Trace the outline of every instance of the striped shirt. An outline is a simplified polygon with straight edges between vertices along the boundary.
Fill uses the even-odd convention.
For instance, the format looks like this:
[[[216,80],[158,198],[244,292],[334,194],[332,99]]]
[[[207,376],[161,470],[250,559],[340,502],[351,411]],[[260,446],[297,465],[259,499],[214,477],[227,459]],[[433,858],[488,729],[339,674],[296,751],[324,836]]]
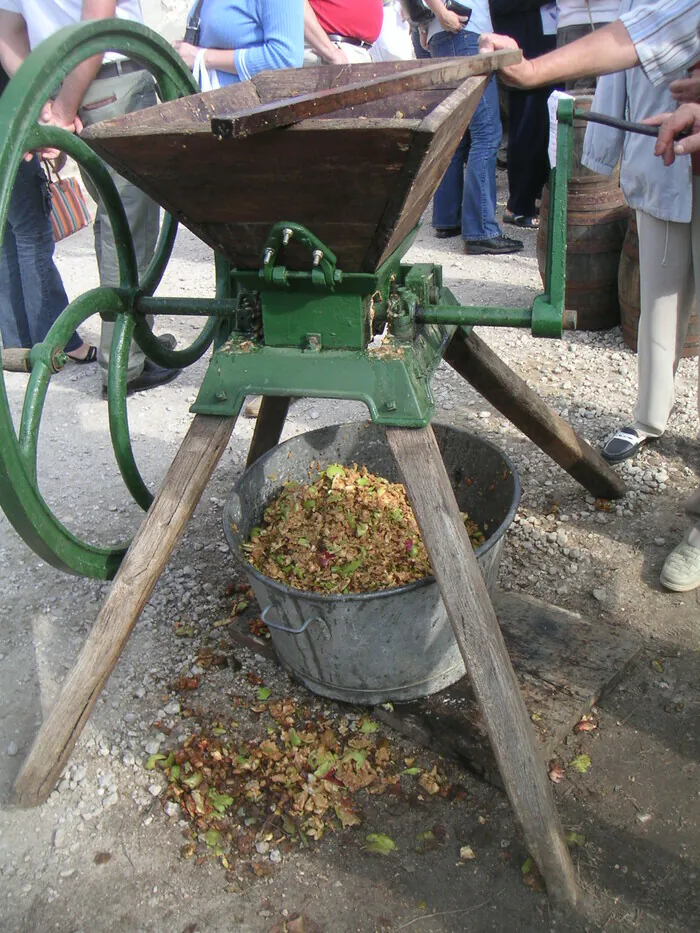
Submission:
[[[686,69],[700,59],[700,0],[658,0],[654,4],[649,3],[621,15],[620,19],[627,30],[635,47],[641,64],[650,81],[654,84],[660,84],[682,75]]]

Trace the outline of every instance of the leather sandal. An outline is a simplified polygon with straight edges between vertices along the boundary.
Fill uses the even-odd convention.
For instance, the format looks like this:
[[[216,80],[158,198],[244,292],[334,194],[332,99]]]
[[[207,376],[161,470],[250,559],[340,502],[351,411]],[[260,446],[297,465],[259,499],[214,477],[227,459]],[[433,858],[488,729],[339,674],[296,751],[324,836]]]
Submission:
[[[609,463],[619,463],[636,455],[643,446],[650,440],[655,440],[639,432],[633,427],[626,427],[621,429],[606,443],[601,452],[602,457]]]
[[[87,354],[81,358],[75,357],[68,353],[67,356],[73,362],[82,365],[93,363],[97,361],[97,348],[90,344]]]
[[[503,222],[523,229],[539,229],[539,218],[536,216],[530,216],[514,214],[512,212],[506,211],[503,216]]]

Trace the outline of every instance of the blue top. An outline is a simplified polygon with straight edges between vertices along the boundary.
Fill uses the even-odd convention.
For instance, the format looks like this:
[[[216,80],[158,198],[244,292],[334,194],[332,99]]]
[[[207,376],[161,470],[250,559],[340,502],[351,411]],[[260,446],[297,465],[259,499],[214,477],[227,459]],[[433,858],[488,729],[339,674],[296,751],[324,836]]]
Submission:
[[[203,48],[218,49],[233,49],[233,59],[238,74],[217,70],[219,81],[222,86],[248,79],[262,70],[302,66],[304,50],[304,21],[303,0],[212,0],[204,0],[200,16],[201,24],[199,45]]]

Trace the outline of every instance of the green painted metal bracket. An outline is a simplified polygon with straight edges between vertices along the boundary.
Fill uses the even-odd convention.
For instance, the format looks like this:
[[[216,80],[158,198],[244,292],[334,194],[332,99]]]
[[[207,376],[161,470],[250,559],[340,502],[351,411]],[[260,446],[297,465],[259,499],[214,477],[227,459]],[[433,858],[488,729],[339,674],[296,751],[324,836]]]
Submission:
[[[556,166],[550,171],[549,188],[550,201],[549,206],[544,294],[535,298],[532,311],[532,332],[534,336],[547,337],[561,337],[563,329],[576,329],[576,313],[565,309],[567,212],[568,182],[571,173],[573,154],[573,121],[574,101],[565,98],[559,101],[557,116],[557,135]]]
[[[323,242],[304,226],[293,222],[278,222],[270,229],[263,252],[262,276],[265,283],[280,286],[289,285],[287,268],[276,264],[280,249],[288,245],[293,240],[311,251],[311,281],[314,286],[332,291],[342,280],[342,273],[336,269],[337,257]]]
[[[245,396],[254,394],[346,399],[361,401],[367,405],[372,420],[380,424],[407,427],[421,427],[429,423],[435,408],[429,382],[441,360],[445,348],[455,329],[453,325],[426,324],[404,341],[391,335],[360,350],[283,347],[274,347],[254,342],[242,335],[235,335],[214,354],[196,400],[191,410],[196,413],[230,417],[240,406]],[[437,297],[439,305],[453,306],[457,303],[449,289],[441,287]]]

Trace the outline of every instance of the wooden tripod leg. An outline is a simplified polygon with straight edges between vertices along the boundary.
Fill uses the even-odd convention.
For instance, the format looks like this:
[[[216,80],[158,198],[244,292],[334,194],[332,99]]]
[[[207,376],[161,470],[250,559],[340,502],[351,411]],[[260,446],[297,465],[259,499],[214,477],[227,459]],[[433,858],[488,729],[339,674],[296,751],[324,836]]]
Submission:
[[[475,694],[479,704],[505,787],[529,850],[539,867],[553,902],[574,906],[579,899],[580,893],[556,809],[551,786],[491,602],[476,561],[432,428],[421,429],[387,429],[387,438],[402,476]]]
[[[625,484],[596,451],[574,431],[572,427],[548,405],[518,376],[473,332],[467,336],[458,328],[443,358],[485,398],[520,430],[565,470],[593,496],[609,499],[621,498],[626,492]]]
[[[263,396],[262,401],[248,455],[246,466],[247,468],[261,456],[277,445],[280,439],[291,401],[290,397],[268,396]]]
[[[39,731],[15,783],[15,801],[20,807],[38,806],[47,799],[65,765],[98,697],[117,661],[140,614],[198,502],[230,438],[236,419],[196,415],[165,479],[132,543],[114,580],[106,600],[52,709]]]

